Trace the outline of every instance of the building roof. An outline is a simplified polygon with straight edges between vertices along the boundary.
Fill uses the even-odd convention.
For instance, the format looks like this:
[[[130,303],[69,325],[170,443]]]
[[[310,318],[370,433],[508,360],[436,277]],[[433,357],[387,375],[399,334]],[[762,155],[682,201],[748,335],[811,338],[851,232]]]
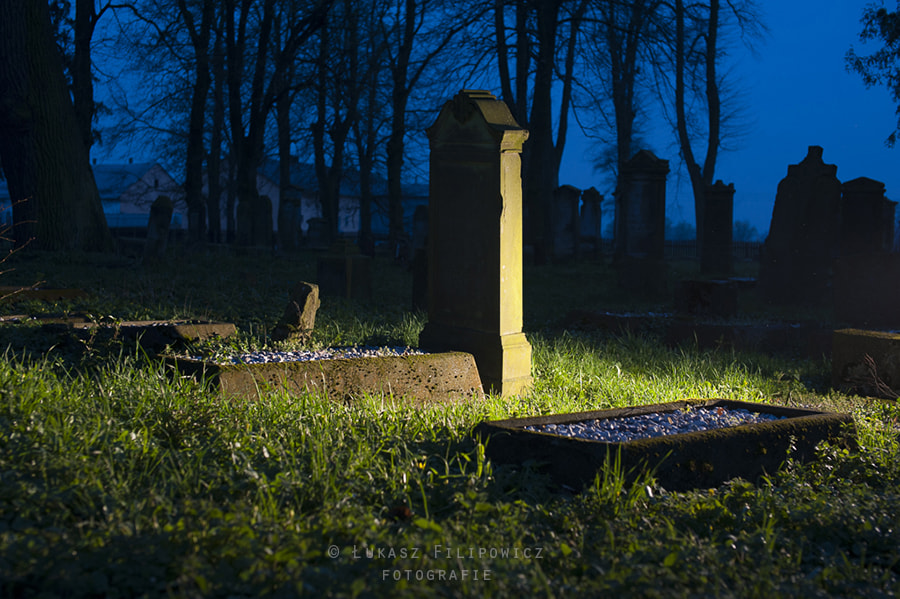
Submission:
[[[319,190],[319,184],[314,165],[292,160],[291,181],[292,185],[303,191],[313,194]],[[341,195],[347,197],[360,197],[360,172],[354,169],[345,169],[340,188]],[[276,159],[268,159],[259,167],[259,173],[277,185],[280,185],[280,162]],[[404,195],[410,197],[428,197],[428,184],[405,184],[403,188]],[[373,195],[377,197],[386,197],[388,193],[388,181],[374,174],[371,181]]]

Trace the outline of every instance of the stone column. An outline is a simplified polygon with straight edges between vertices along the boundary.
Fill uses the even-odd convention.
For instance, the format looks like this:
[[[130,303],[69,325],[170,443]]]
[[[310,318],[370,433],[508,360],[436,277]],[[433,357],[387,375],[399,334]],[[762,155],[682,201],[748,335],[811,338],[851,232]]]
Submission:
[[[700,251],[701,265],[701,273],[706,274],[729,276],[733,273],[732,243],[733,239],[733,198],[735,191],[733,184],[725,184],[720,180],[706,188],[706,192],[704,212],[704,229],[701,235],[701,246]]]
[[[419,344],[423,349],[465,351],[474,355],[485,391],[505,396],[519,394],[531,386],[531,347],[522,331],[523,298],[522,289],[522,218],[521,149],[529,133],[516,123],[506,105],[486,91],[463,90],[443,106],[435,123],[427,131],[430,144],[430,182],[428,260],[428,322],[420,335]]]

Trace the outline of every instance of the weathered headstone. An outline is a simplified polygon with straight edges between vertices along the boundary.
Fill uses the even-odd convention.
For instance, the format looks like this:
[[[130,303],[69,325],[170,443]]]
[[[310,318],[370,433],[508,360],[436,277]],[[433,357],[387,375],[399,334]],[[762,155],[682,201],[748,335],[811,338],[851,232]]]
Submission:
[[[145,259],[159,259],[164,257],[167,247],[169,229],[174,209],[173,203],[168,196],[158,196],[151,205],[148,224],[144,256]]]
[[[286,189],[279,203],[278,224],[278,232],[279,244],[283,249],[292,250],[299,248],[301,243],[302,235],[302,222],[301,197],[299,191],[294,187]]]
[[[865,177],[861,177],[842,184],[842,208],[841,243],[840,254],[845,255],[889,251],[893,245],[895,202],[888,200],[885,196],[885,184]]]
[[[371,258],[360,253],[359,248],[348,240],[339,240],[331,246],[328,252],[319,257],[317,264],[317,278],[320,294],[324,296],[344,297],[349,299],[366,300],[371,298],[372,292],[370,269]]]
[[[553,255],[555,260],[563,260],[575,257],[577,253],[579,228],[578,223],[579,201],[581,194],[580,190],[570,185],[564,185],[555,189],[553,197]]]
[[[243,199],[237,205],[237,241],[239,245],[248,246],[267,246],[271,244],[273,239],[273,208],[271,199],[265,195]]]
[[[703,227],[700,252],[701,260],[701,274],[729,275],[733,273],[732,243],[733,237],[733,198],[735,191],[733,183],[727,185],[720,181],[706,188]]]
[[[328,249],[329,245],[328,240],[329,236],[325,219],[318,217],[309,218],[307,222],[306,244],[309,249]]]
[[[580,216],[580,241],[592,250],[594,259],[600,256],[602,248],[602,206],[603,196],[593,187],[583,191],[581,198],[582,202]]]
[[[434,124],[427,131],[430,144],[430,186],[428,254],[428,321],[418,340],[424,349],[464,351],[473,354],[485,389],[506,396],[521,393],[531,386],[531,347],[522,331],[523,298],[522,291],[522,215],[521,149],[529,133],[517,124],[506,105],[486,91],[463,90],[444,105]]]
[[[615,248],[615,263],[619,284],[622,288],[634,292],[656,294],[664,292],[667,287],[667,275],[664,261],[665,237],[666,179],[669,170],[668,160],[658,158],[649,150],[640,150],[622,167],[622,186],[616,191]]]
[[[810,145],[806,158],[798,164],[789,166],[787,176],[779,183],[768,236],[763,246],[759,275],[759,288],[764,299],[771,303],[821,304],[830,298],[831,270],[833,260],[838,255],[841,229],[841,182],[836,178],[837,166],[823,163],[823,148]]]
[[[891,252],[893,241],[895,202],[886,199],[884,183],[866,178],[858,178],[843,184],[841,256],[834,260],[834,301],[835,317],[841,322],[859,327],[895,329],[900,327],[900,312],[896,309],[900,298],[900,255]]]
[[[282,316],[271,335],[272,339],[276,341],[291,339],[307,341],[314,328],[316,312],[320,305],[318,285],[300,281],[291,291],[290,298]]]

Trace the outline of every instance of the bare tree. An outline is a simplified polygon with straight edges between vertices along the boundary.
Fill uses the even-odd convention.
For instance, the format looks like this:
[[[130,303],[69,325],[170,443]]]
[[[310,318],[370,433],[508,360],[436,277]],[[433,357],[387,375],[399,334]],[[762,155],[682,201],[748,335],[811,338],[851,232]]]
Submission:
[[[499,72],[503,98],[512,110],[519,124],[530,131],[529,140],[523,151],[523,188],[527,216],[526,233],[534,245],[536,262],[546,262],[552,249],[551,199],[558,184],[559,169],[565,145],[575,72],[575,58],[588,0],[525,0],[517,3],[513,28],[508,27],[504,2],[496,1],[494,7]],[[511,69],[508,37],[510,28],[515,39],[515,69]],[[554,107],[554,89],[559,89],[559,105]],[[513,96],[514,83],[510,80],[512,71],[516,73],[515,92]],[[554,112],[558,117],[554,136]]]
[[[675,0],[671,10],[675,25],[671,48],[674,83],[674,118],[679,148],[691,181],[693,192],[698,245],[703,238],[706,189],[713,183],[718,155],[722,146],[724,117],[722,90],[723,81],[717,69],[724,54],[720,35],[724,27],[723,18],[729,16],[740,29],[745,40],[749,42],[761,35],[763,26],[753,0],[726,3],[727,14],[723,12],[720,0],[709,0],[708,4],[685,5],[684,0]],[[694,94],[694,102],[701,106],[705,115],[705,128],[696,122],[697,106],[688,113],[688,96]],[[705,129],[705,153],[701,164],[694,147],[697,134]]]

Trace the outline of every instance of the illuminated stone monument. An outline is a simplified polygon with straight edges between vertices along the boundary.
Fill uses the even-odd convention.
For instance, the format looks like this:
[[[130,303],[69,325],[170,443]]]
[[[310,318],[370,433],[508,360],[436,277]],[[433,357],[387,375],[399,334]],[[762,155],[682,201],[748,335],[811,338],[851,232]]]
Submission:
[[[464,90],[444,105],[435,123],[427,132],[430,143],[430,182],[428,260],[428,322],[420,335],[419,344],[423,349],[464,351],[474,355],[485,391],[505,396],[516,395],[531,386],[531,347],[522,331],[523,298],[521,150],[529,132],[517,124],[506,105],[486,91]]]

